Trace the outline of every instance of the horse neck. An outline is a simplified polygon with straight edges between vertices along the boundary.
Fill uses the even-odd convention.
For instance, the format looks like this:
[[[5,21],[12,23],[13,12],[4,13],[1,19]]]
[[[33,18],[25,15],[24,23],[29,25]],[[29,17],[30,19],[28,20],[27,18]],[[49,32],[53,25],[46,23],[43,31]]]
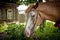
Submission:
[[[51,15],[43,13],[44,12],[40,12],[41,18],[44,20],[49,20],[55,22],[57,21],[57,18],[51,14]]]
[[[56,2],[57,3],[53,2],[55,3],[51,2],[46,2],[48,3],[40,3],[37,9],[38,10],[39,10],[42,18],[45,19],[50,20],[55,22],[56,21],[60,18],[59,16],[60,14],[57,12],[60,12],[59,9],[60,11],[60,6],[58,4],[60,3]],[[58,10],[57,8],[58,6]],[[54,5],[54,6],[53,7],[53,5]],[[57,6],[57,7],[56,8],[56,6]]]

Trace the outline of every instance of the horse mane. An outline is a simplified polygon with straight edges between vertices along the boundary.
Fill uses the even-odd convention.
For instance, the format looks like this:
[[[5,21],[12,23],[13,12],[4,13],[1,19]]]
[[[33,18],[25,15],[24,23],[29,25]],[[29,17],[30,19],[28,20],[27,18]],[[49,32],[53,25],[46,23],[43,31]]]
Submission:
[[[28,13],[33,9],[36,9],[38,6],[39,2],[38,1],[35,5],[33,4],[32,4],[27,8],[25,12]]]

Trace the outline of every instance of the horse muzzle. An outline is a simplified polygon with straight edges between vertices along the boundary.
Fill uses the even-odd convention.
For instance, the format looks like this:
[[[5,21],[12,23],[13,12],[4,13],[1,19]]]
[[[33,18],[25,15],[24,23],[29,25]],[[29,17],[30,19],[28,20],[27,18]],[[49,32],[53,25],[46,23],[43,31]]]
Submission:
[[[26,37],[30,37],[31,33],[30,34],[30,30],[25,30],[25,33]]]

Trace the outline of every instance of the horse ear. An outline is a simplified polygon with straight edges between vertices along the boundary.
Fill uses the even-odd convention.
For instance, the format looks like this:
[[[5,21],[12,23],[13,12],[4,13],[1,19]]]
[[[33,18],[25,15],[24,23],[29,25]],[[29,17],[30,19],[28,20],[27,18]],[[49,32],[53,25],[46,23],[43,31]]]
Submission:
[[[38,3],[40,2],[37,2],[34,7],[35,10],[38,6],[40,4]]]
[[[36,5],[32,4],[26,9],[25,13],[29,13],[34,7]]]
[[[36,9],[38,6],[39,2],[35,3],[33,3],[26,9],[25,13],[29,13],[32,9]]]

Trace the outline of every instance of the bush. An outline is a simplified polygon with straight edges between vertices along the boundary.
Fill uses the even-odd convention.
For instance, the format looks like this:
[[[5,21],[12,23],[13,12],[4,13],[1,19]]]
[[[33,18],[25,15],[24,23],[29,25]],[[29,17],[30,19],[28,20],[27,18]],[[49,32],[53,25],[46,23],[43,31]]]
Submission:
[[[8,24],[8,27],[6,31],[8,36],[8,40],[17,40],[23,38],[24,34],[23,36],[24,29],[24,25],[19,24],[19,25],[12,23],[14,24]]]
[[[5,32],[3,31],[7,30],[8,25],[6,24],[2,24],[4,23],[0,24],[0,32]]]
[[[35,40],[35,37],[37,37],[37,39],[39,39],[39,40],[60,40],[60,29],[57,28],[55,27],[54,27],[54,24],[52,22],[47,22],[45,23],[45,27],[43,27],[42,31],[40,31],[41,30],[41,27],[38,28],[35,32],[36,34],[35,36],[32,36],[28,38],[24,35],[24,30],[25,30],[24,24],[19,24],[18,26],[17,24],[13,23],[12,24],[3,25],[4,24],[0,25],[1,26],[0,31],[2,32],[1,30],[4,30],[3,32],[6,32],[7,33],[7,37],[5,38],[5,40]],[[4,29],[5,27],[3,28],[3,26],[8,26],[8,27],[6,27],[6,29]],[[1,29],[2,27],[3,29]]]
[[[60,40],[60,29],[53,26],[55,25],[51,22],[46,22],[45,24],[45,28],[44,26],[42,31],[40,31],[40,29],[41,27],[36,30],[36,33],[40,40]]]

